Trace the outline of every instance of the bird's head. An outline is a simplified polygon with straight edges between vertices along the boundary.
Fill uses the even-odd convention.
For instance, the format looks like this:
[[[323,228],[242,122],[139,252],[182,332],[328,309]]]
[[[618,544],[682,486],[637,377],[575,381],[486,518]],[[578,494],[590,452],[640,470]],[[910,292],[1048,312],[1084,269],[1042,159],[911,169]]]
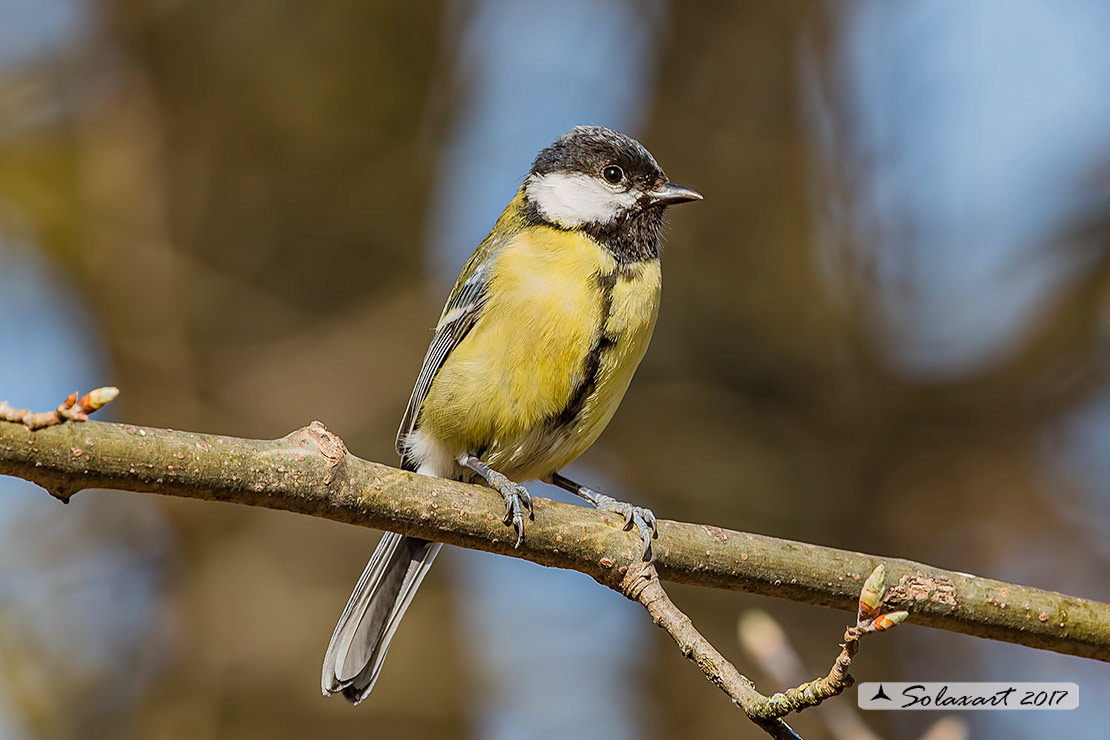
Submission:
[[[623,242],[650,240],[651,244],[624,244],[655,251],[663,210],[669,205],[703,199],[696,191],[670,182],[652,155],[637,141],[619,132],[600,126],[577,126],[539,153],[523,186],[530,218],[561,229],[584,229],[605,243],[615,240]]]

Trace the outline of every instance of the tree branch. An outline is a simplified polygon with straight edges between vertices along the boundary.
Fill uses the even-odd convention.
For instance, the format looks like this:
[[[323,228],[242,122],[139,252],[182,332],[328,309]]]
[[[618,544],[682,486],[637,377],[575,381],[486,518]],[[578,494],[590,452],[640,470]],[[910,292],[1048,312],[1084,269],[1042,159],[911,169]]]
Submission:
[[[50,427],[33,433],[18,424],[0,423],[0,473],[33,481],[63,500],[85,488],[110,488],[258,506],[407,534],[583,572],[608,585],[617,584],[636,557],[636,535],[619,531],[608,516],[590,508],[536,498],[536,515],[520,548],[513,549],[513,533],[500,522],[504,503],[497,493],[485,487],[420,476],[350,455],[340,439],[316,423],[276,440],[256,440],[89,421]],[[878,564],[885,564],[889,587],[885,607],[909,610],[911,623],[1110,662],[1110,604],[937,568],[906,560],[881,557],[703,525],[660,520],[655,564],[662,580],[759,594],[854,612],[863,580]]]
[[[513,531],[502,524],[503,502],[497,493],[485,487],[420,476],[350,455],[342,441],[317,422],[277,440],[256,440],[96,422],[54,425],[34,432],[19,423],[0,423],[0,473],[36,482],[62,501],[86,488],[120,489],[267,507],[406,534],[580,571],[642,604],[657,624],[669,632],[687,658],[774,738],[797,737],[778,717],[838,693],[851,682],[846,672],[860,633],[846,634],[846,646],[827,677],[774,697],[763,697],[694,627],[663,591],[658,579],[728,589],[859,612],[865,576],[884,563],[891,587],[871,600],[874,611],[907,610],[914,623],[1110,662],[1110,604],[943,570],[905,560],[889,559],[708,526],[660,520],[655,563],[642,563],[636,534],[623,532],[609,516],[589,508],[535,498],[535,517],[520,548],[514,548]]]

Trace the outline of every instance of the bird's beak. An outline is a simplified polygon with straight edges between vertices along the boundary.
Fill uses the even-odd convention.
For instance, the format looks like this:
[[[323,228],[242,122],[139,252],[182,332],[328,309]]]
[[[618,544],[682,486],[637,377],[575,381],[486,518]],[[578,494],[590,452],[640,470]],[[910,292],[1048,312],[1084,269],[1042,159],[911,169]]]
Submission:
[[[667,182],[658,189],[647,194],[650,200],[651,205],[660,205],[664,206],[693,201],[703,200],[703,196],[694,190],[671,182]]]

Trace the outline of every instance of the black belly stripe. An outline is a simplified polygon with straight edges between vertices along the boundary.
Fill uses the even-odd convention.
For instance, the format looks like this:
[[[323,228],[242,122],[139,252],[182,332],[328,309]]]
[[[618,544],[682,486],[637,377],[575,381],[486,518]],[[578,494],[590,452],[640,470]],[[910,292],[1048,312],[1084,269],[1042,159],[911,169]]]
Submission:
[[[612,311],[613,293],[618,277],[618,269],[605,273],[599,273],[594,276],[601,293],[601,317],[597,340],[591,348],[584,362],[583,381],[579,383],[565,408],[552,419],[552,426],[560,427],[572,425],[583,409],[587,401],[596,389],[599,379],[602,358],[607,351],[616,345],[617,338],[607,333],[605,329]]]

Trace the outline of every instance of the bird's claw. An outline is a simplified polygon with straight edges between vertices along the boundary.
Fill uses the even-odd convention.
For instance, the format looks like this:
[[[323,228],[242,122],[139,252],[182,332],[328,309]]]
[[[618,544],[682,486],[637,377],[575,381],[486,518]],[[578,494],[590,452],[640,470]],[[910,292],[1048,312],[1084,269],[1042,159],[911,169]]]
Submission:
[[[463,454],[456,460],[459,464],[472,470],[482,477],[490,487],[499,492],[505,502],[505,514],[503,521],[506,526],[511,524],[517,535],[515,547],[519,547],[523,539],[524,529],[524,511],[528,510],[529,518],[534,519],[533,502],[528,490],[523,486],[511,480],[505,475],[490,468],[476,456],[471,454]]]
[[[534,519],[532,499],[527,489],[522,485],[506,479],[498,488],[505,502],[505,515],[503,519],[504,523],[512,526],[517,535],[517,539],[514,547],[519,547],[523,539],[524,529],[524,511],[527,510],[530,519]]]
[[[636,527],[644,546],[643,560],[649,563],[653,557],[651,539],[658,537],[658,524],[654,514],[649,508],[637,506],[617,500],[605,495],[598,495],[597,508],[602,511],[621,515],[625,521],[624,529],[628,531]]]

